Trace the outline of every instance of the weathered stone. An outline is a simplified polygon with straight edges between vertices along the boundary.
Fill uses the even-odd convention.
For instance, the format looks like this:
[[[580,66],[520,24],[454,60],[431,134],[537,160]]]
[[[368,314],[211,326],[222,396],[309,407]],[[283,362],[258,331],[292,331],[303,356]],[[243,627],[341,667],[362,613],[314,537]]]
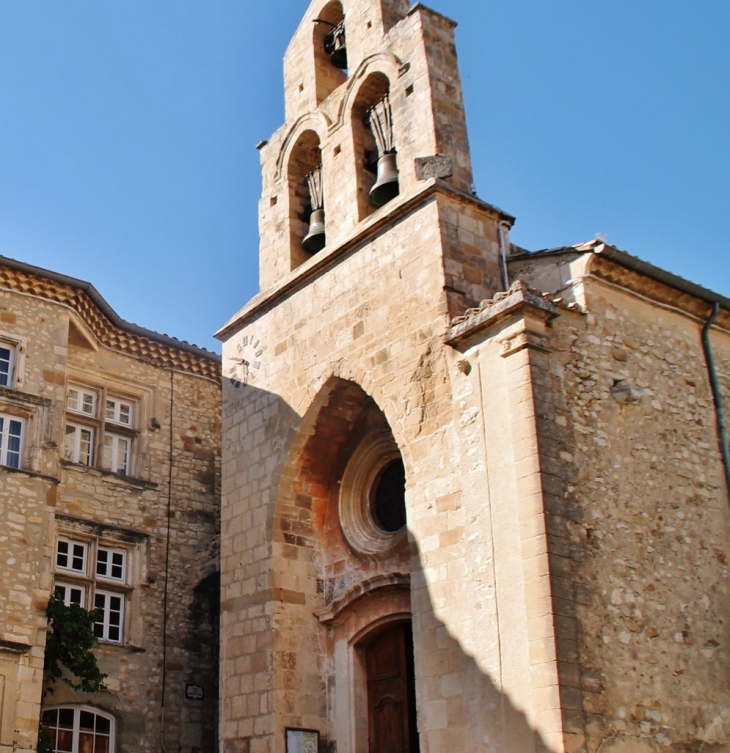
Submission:
[[[436,155],[428,157],[415,158],[416,176],[418,180],[426,180],[430,178],[450,178],[453,174],[453,166],[452,157],[445,155]]]
[[[220,366],[215,355],[151,332],[144,334],[107,319],[86,291],[86,283],[60,282],[60,277],[0,261],[0,307],[4,312],[0,339],[14,350],[10,385],[0,388],[0,414],[14,414],[26,423],[18,469],[0,465],[0,553],[0,750],[35,749],[41,705],[93,705],[116,721],[117,753],[158,750],[162,732],[167,749],[213,751],[215,738],[217,587],[210,588],[218,568]],[[59,682],[53,694],[42,698],[47,602],[57,583],[82,592],[87,608],[94,605],[94,594],[109,593],[121,599],[123,614],[120,639],[98,643],[94,650],[102,670],[109,674],[106,692],[90,697]],[[65,459],[64,428],[76,424],[93,432],[91,458]],[[96,577],[95,550],[106,546],[125,558],[126,574],[115,579]],[[75,570],[58,568],[56,549],[59,535],[85,547],[85,563]],[[104,437],[125,441],[127,463],[116,458],[119,473],[110,470],[111,456],[104,454]],[[69,403],[69,386],[83,388],[93,401],[83,413]],[[168,642],[164,728],[160,728],[163,640]],[[207,701],[185,701],[185,684],[204,685]],[[130,409],[129,422],[117,413],[121,401]],[[168,559],[168,503],[171,510]],[[167,597],[167,621],[162,618]]]

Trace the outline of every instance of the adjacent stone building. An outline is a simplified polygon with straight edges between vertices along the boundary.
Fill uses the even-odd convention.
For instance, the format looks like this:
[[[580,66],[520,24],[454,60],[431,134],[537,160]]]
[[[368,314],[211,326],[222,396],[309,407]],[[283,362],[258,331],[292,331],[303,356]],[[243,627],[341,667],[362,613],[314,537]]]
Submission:
[[[730,750],[730,687],[728,574],[730,506],[702,332],[707,331],[721,391],[730,388],[730,301],[598,242],[532,254],[513,247],[508,239],[515,218],[475,197],[451,20],[408,0],[313,0],[283,60],[286,124],[261,146],[263,186],[260,208],[260,293],[223,327],[223,422],[221,576],[221,748],[224,753],[277,753],[320,750],[340,753],[565,752],[638,753]]]
[[[0,621],[0,752],[35,751],[40,716],[51,731],[53,745],[60,751],[128,752],[170,750],[190,752],[216,751],[219,515],[220,359],[214,354],[122,321],[90,284],[0,257]],[[101,669],[108,674],[106,692],[88,696],[58,682],[53,693],[42,696],[47,601],[53,591],[89,609],[99,608],[97,655]]]

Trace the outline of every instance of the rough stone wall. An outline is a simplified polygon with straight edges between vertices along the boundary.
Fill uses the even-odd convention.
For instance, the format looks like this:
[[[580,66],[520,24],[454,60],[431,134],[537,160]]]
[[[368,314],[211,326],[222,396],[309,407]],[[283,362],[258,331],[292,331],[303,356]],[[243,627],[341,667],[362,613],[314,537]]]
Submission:
[[[0,641],[0,752],[34,750],[40,709],[45,633],[44,611],[51,584],[51,548],[49,544],[49,533],[52,529],[54,499],[56,487],[47,480],[32,477],[20,472],[1,471],[0,518],[3,522],[0,544],[2,563],[0,570],[0,613],[2,621],[2,637]]]
[[[56,452],[54,443],[60,434],[60,413],[63,402],[67,339],[67,322],[60,316],[56,305],[0,290],[0,336],[16,344],[16,388],[0,388],[0,412],[17,416],[25,421],[25,470],[0,468],[0,519],[3,525],[0,541],[2,556],[0,567],[0,722],[0,751],[34,751],[40,707],[45,630],[45,606],[51,585],[53,513],[57,496],[57,481],[54,477]]]
[[[86,703],[108,710],[116,718],[118,752],[159,749],[162,664],[162,616],[166,574],[168,611],[164,742],[184,751],[214,751],[217,686],[217,590],[220,472],[220,384],[215,380],[165,368],[98,344],[94,335],[70,308],[42,298],[0,290],[0,335],[19,344],[20,381],[10,389],[0,388],[0,409],[26,418],[25,446],[21,470],[0,467],[0,511],[4,525],[0,601],[0,750],[35,750],[41,699],[46,604],[53,587],[57,533],[123,546],[129,553],[123,646],[101,643],[95,648],[102,670],[109,674],[108,691],[91,698],[60,684],[45,704]],[[135,400],[134,456],[129,477],[62,460],[67,383],[106,388]],[[204,686],[206,702],[185,700],[185,683]],[[172,479],[169,562],[166,568],[168,488],[172,450]],[[37,283],[50,296],[47,280]]]
[[[142,534],[137,581],[128,601],[128,639],[123,647],[100,643],[96,650],[102,669],[110,675],[109,692],[99,699],[100,705],[113,712],[118,721],[118,750],[157,750],[159,745],[162,686],[165,682],[164,745],[187,752],[213,750],[216,683],[214,636],[205,626],[206,615],[196,603],[196,587],[217,571],[218,547],[219,442],[218,385],[211,381],[174,372],[108,352],[71,349],[69,361],[70,373],[84,376],[84,383],[104,385],[108,378],[147,391],[144,415],[147,420],[138,441],[144,447],[130,478],[67,463],[62,464],[57,511],[61,527],[66,516]],[[185,699],[185,684],[203,685],[208,701],[201,702]],[[162,659],[165,597],[167,601],[167,650],[164,681]],[[54,699],[53,703],[82,698],[64,688]],[[168,502],[171,508],[169,551],[167,538]],[[168,500],[168,478],[172,480],[171,496]]]
[[[565,314],[557,321],[551,342],[568,406],[565,417],[573,437],[558,453],[568,468],[567,498],[581,512],[570,526],[579,619],[583,701],[588,751],[726,750],[729,744],[730,670],[727,646],[729,617],[727,601],[730,513],[719,452],[715,416],[701,344],[702,322],[597,281],[584,284],[588,315]],[[711,337],[726,404],[730,395],[730,339],[725,331],[712,330]],[[610,391],[616,382],[632,385],[638,392],[636,402],[618,403]]]

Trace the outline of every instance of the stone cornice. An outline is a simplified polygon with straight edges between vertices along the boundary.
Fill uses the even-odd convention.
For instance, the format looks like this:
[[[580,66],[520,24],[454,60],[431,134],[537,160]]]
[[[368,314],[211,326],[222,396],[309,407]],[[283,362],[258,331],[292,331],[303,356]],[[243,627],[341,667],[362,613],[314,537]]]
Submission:
[[[650,277],[637,270],[630,269],[613,259],[597,254],[591,259],[590,273],[595,277],[659,303],[676,308],[702,321],[706,320],[711,312],[713,306],[707,299],[699,297],[689,290],[676,287],[668,281],[664,282]],[[730,311],[722,307],[715,323],[719,327],[730,331]]]
[[[394,223],[430,202],[436,196],[441,196],[456,202],[473,206],[496,218],[512,224],[515,218],[498,208],[453,187],[442,179],[432,178],[425,181],[409,194],[398,197],[387,205],[388,212],[377,212],[359,224],[351,236],[337,246],[326,248],[301,265],[276,286],[255,296],[214,335],[218,340],[225,340],[237,330],[281,302],[335,265],[343,258],[373,238],[387,231]]]
[[[104,346],[159,366],[210,378],[220,381],[220,357],[216,354],[124,321],[111,308],[90,284],[35,267],[4,257],[0,257],[0,289],[31,295],[66,306],[75,311],[99,343]]]
[[[450,345],[458,347],[519,311],[530,310],[532,314],[546,320],[551,319],[559,315],[559,311],[551,302],[540,295],[529,290],[519,279],[512,286],[507,293],[498,293],[493,300],[483,302],[479,308],[469,310],[463,317],[456,317],[451,328],[446,334],[445,342]]]

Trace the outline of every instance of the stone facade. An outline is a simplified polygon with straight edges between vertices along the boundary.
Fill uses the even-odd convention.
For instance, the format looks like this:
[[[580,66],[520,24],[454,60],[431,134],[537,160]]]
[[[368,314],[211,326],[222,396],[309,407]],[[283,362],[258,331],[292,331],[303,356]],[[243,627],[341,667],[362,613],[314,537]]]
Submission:
[[[416,709],[403,716],[418,727],[398,750],[433,752],[462,751],[647,753],[651,751],[730,750],[728,731],[727,600],[730,510],[700,334],[716,300],[723,308],[710,334],[724,392],[730,378],[730,302],[596,244],[531,255],[509,247],[512,217],[474,197],[452,22],[426,7],[393,0],[313,1],[285,54],[286,123],[262,148],[260,293],[220,330],[224,361],[221,556],[221,740],[223,753],[284,753],[289,735],[318,733],[322,752],[379,753],[376,661],[381,639],[399,628],[412,633],[411,669]],[[369,205],[367,111],[388,95],[392,114],[400,193],[379,209]],[[398,459],[405,469],[405,527],[378,522],[374,499],[386,469]],[[306,174],[322,165],[326,244],[313,256],[301,249],[308,227]],[[324,33],[345,19],[348,73],[333,68],[324,51]]]
[[[35,751],[41,707],[74,709],[77,727],[79,708],[107,715],[117,751],[158,751],[162,739],[167,749],[192,752],[216,750],[218,555],[219,516],[220,366],[216,355],[122,322],[89,284],[4,259],[0,259],[0,376],[6,372],[0,392],[0,413],[5,422],[1,448],[8,451],[8,426],[22,427],[19,457],[2,456],[0,491],[2,565],[0,585],[0,751]],[[69,599],[90,608],[105,598],[104,636],[94,649],[102,670],[108,674],[107,691],[89,696],[57,682],[54,692],[43,697],[43,665],[46,630],[45,608],[52,590],[61,588]],[[186,700],[186,684],[203,686],[206,699]],[[63,555],[70,548],[78,554],[76,561]],[[3,368],[3,355],[10,354],[9,368]]]

